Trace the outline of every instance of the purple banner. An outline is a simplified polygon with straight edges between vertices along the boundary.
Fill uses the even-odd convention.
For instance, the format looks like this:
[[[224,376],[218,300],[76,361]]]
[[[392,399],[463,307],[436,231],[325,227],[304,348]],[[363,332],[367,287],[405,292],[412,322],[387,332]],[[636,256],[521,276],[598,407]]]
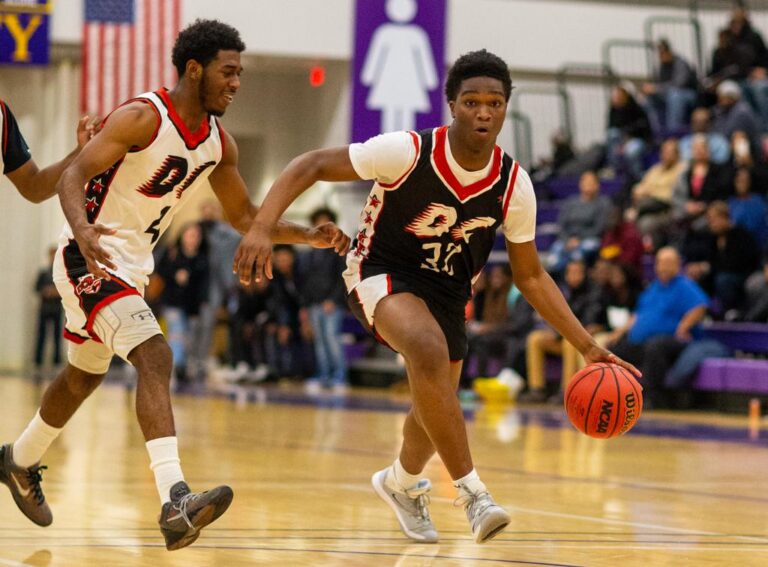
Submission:
[[[353,58],[353,104],[351,142],[360,142],[383,132],[402,130],[417,130],[442,125],[444,104],[442,90],[445,71],[446,0],[356,0],[355,47]]]
[[[46,0],[37,0],[36,5],[24,2],[0,1],[0,64],[29,65],[40,65],[49,63],[49,22],[50,2]]]

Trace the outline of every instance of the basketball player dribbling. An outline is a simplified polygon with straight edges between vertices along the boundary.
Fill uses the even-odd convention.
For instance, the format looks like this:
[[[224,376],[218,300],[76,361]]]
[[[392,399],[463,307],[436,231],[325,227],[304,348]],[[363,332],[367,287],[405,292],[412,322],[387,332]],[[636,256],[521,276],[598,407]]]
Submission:
[[[96,131],[97,124],[87,116],[83,116],[78,123],[76,134],[77,138],[77,147],[63,159],[43,169],[39,168],[32,157],[27,143],[20,131],[16,119],[7,103],[0,98],[0,169],[10,180],[24,198],[33,203],[40,203],[53,196],[56,191],[56,185],[62,172],[72,161]]]
[[[54,264],[54,278],[66,312],[65,337],[70,340],[69,363],[45,392],[40,409],[16,442],[0,447],[0,480],[8,485],[18,507],[31,520],[42,527],[52,523],[52,514],[42,492],[40,459],[72,415],[101,382],[115,353],[137,368],[136,413],[145,440],[161,502],[160,527],[168,550],[183,548],[198,539],[200,529],[218,518],[228,507],[234,494],[227,485],[194,494],[186,484],[180,464],[169,390],[172,362],[171,351],[141,293],[153,268],[152,249],[181,206],[204,181],[208,180],[233,226],[244,234],[250,227],[256,212],[237,167],[238,152],[233,138],[223,130],[215,117],[223,115],[240,86],[240,54],[245,48],[236,29],[216,21],[198,20],[179,34],[171,55],[180,78],[175,88],[143,94],[119,107],[106,119],[99,134],[93,138],[62,175],[57,188],[67,221]],[[271,236],[278,242],[305,243],[346,253],[350,240],[332,223],[310,229],[279,222]]]
[[[506,63],[484,49],[461,56],[448,74],[445,91],[453,120],[450,125],[418,132],[385,133],[360,144],[309,152],[293,160],[274,183],[234,259],[241,282],[250,282],[254,265],[256,278],[271,277],[272,233],[282,212],[304,191],[318,180],[336,181],[375,180],[364,207],[354,249],[348,256],[345,278],[351,308],[365,326],[404,357],[414,405],[405,421],[401,453],[392,465],[372,475],[375,492],[393,509],[404,533],[415,541],[434,542],[439,539],[427,508],[430,482],[420,476],[429,459],[437,452],[451,475],[477,543],[486,542],[510,523],[510,515],[493,501],[472,463],[463,417],[456,392],[467,345],[464,312],[473,281],[483,269],[492,248],[498,226],[506,236],[509,260],[517,287],[542,316],[583,354],[587,362],[616,362],[637,373],[636,369],[599,346],[573,315],[557,286],[541,266],[534,241],[536,201],[529,175],[495,143],[503,124],[512,87]]]

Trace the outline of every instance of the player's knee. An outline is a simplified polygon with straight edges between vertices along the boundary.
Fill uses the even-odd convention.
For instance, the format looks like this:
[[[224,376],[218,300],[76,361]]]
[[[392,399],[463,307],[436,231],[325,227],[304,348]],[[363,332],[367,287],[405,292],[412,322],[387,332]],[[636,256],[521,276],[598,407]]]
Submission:
[[[150,375],[170,378],[173,360],[171,350],[167,342],[162,335],[157,335],[140,344],[132,350],[128,357],[129,361],[135,366],[140,377]]]
[[[449,369],[449,355],[447,345],[443,337],[433,336],[428,335],[409,342],[409,347],[403,354],[407,359],[411,367],[417,375],[430,376],[437,374],[447,373]]]
[[[105,375],[87,372],[71,365],[68,365],[66,372],[67,387],[72,394],[80,398],[88,397],[101,383]]]

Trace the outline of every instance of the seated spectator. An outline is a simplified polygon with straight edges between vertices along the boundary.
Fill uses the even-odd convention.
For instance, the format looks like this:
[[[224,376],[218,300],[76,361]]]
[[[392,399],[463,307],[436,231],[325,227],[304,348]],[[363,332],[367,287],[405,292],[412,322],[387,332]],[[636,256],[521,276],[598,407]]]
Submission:
[[[721,134],[711,131],[711,113],[709,109],[704,107],[699,107],[694,110],[691,117],[691,134],[683,137],[679,143],[679,147],[680,159],[684,162],[690,162],[693,157],[692,145],[694,137],[699,134],[706,136],[709,151],[710,159],[713,163],[720,165],[727,163],[731,158],[731,152],[729,140]]]
[[[751,56],[750,67],[748,76],[740,78],[742,87],[751,103],[760,115],[763,129],[768,127],[768,50],[761,35],[751,24],[747,10],[743,3],[738,3],[734,5],[729,26],[735,44]]]
[[[728,200],[728,204],[731,215],[731,221],[734,225],[745,229],[750,232],[758,246],[765,249],[768,243],[768,205],[764,196],[753,194],[752,189],[752,172],[747,168],[738,168],[733,181],[735,195]]]
[[[736,42],[733,33],[730,28],[723,28],[718,31],[718,46],[713,52],[710,71],[703,83],[708,92],[714,93],[721,82],[728,80],[741,81],[748,78],[753,64],[753,54],[741,44]]]
[[[607,344],[616,355],[638,366],[643,373],[644,405],[649,408],[664,407],[669,401],[664,386],[666,374],[692,337],[698,334],[698,325],[706,313],[708,301],[707,296],[699,286],[681,273],[681,261],[679,253],[673,248],[665,247],[658,251],[656,257],[656,280],[640,295],[635,312],[624,327],[613,332]]]
[[[600,182],[594,171],[587,171],[581,175],[579,182],[579,195],[567,199],[561,208],[558,219],[559,231],[559,236],[550,249],[548,263],[549,270],[560,274],[569,260],[582,260],[591,261],[597,253],[602,235],[611,205],[610,200],[606,197],[599,194]]]
[[[734,132],[731,138],[731,150],[732,158],[730,162],[730,169],[728,177],[732,181],[736,171],[741,168],[746,168],[751,172],[752,182],[752,186],[756,192],[765,195],[768,188],[768,164],[764,161],[755,159],[751,148],[749,139],[745,132],[739,130]]]
[[[673,192],[673,219],[680,224],[682,228],[686,230],[692,226],[696,231],[705,228],[705,224],[702,220],[708,204],[716,200],[728,199],[727,167],[712,163],[710,159],[707,138],[703,135],[697,133],[692,142],[693,156],[686,170],[680,178]]]
[[[642,259],[644,252],[644,248],[641,236],[634,222],[625,219],[622,209],[615,205],[609,214],[606,228],[601,241],[599,256],[604,259],[629,265],[639,273],[642,269]]]
[[[689,113],[695,104],[698,94],[698,83],[695,71],[688,62],[674,52],[667,39],[662,39],[657,44],[657,51],[659,64],[656,70],[653,82],[643,84],[641,90],[647,96],[648,106],[648,115],[657,133],[682,130],[688,123]]]
[[[347,367],[342,340],[341,326],[346,304],[346,295],[342,276],[345,266],[345,260],[332,249],[313,249],[307,250],[299,264],[301,271],[301,293],[304,307],[307,311],[312,327],[317,371],[308,384],[309,390],[315,390],[320,386],[333,388],[336,393],[343,393],[347,387]],[[336,222],[336,214],[328,208],[321,208],[311,212],[310,223],[315,227],[330,222]]]
[[[749,277],[746,283],[747,304],[747,308],[743,320],[750,322],[768,323],[768,252],[763,256],[762,269]]]
[[[526,351],[528,390],[520,399],[525,402],[541,402],[546,400],[546,385],[544,371],[545,354],[561,355],[563,363],[560,392],[550,399],[553,403],[562,403],[562,396],[571,378],[577,370],[584,366],[584,361],[577,349],[549,327],[533,331],[528,335]],[[592,283],[587,277],[586,266],[583,261],[570,261],[566,266],[564,295],[572,311],[586,329],[593,334],[601,331],[604,327],[599,323],[605,320],[605,305],[600,287]]]
[[[632,191],[632,207],[628,212],[628,219],[636,219],[636,224],[641,235],[650,237],[656,249],[663,240],[663,235],[667,233],[666,228],[671,218],[671,207],[673,191],[681,175],[686,170],[686,164],[680,160],[677,140],[669,139],[664,142],[661,147],[660,162],[649,169],[639,183],[635,185]]]
[[[606,146],[608,164],[615,170],[628,173],[631,178],[637,180],[641,178],[644,170],[644,160],[645,152],[652,137],[650,125],[647,115],[631,93],[629,84],[622,84],[614,87],[611,96],[611,104],[609,113]]]
[[[695,242],[686,241],[683,252],[688,262],[686,269],[687,276],[707,289],[712,289],[725,311],[739,308],[744,298],[744,285],[747,279],[759,266],[760,254],[756,243],[748,231],[731,223],[728,205],[721,201],[716,201],[707,208],[708,234],[695,235]]]
[[[762,125],[750,106],[742,98],[742,91],[737,83],[729,80],[721,83],[717,88],[717,104],[714,109],[714,116],[712,124],[712,131],[720,134],[730,140],[735,131],[741,131],[745,132],[750,142],[750,148],[753,155],[762,157],[762,150],[760,136]]]
[[[511,271],[508,264],[491,266],[485,286],[479,293],[483,298],[475,303],[482,306],[482,312],[475,312],[476,317],[468,322],[467,329],[469,348],[469,355],[476,360],[476,376],[488,376],[488,363],[492,356],[500,357],[504,366],[520,371],[520,360],[525,350],[526,337],[533,327],[533,310],[513,285]]]

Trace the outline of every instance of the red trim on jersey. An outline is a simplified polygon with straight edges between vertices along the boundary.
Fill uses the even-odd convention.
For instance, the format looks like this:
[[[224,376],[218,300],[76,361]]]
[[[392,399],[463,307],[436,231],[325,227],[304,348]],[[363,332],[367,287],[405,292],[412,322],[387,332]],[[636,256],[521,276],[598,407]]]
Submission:
[[[515,187],[516,179],[519,169],[519,162],[515,161],[512,173],[510,175],[510,180],[508,185],[506,198],[504,200],[502,215],[502,225],[506,217],[507,212],[510,200],[513,193]]]
[[[421,139],[419,135],[411,131],[410,133],[415,150],[415,155],[412,163],[401,177],[391,184],[378,183],[380,186],[387,189],[391,189],[401,184],[408,175],[412,172],[416,165],[420,156],[420,149]]]
[[[115,166],[108,180],[106,181],[100,203],[98,212],[93,219],[93,223],[96,223],[100,214],[103,209],[112,183],[119,170],[123,163],[125,158],[122,158]]]
[[[88,91],[89,55],[89,24],[84,22],[83,28],[82,51],[81,49],[82,58],[81,87],[81,102],[80,107],[81,113],[86,113],[90,111],[86,106],[88,95]]]
[[[85,314],[85,309],[83,301],[82,296],[77,293],[77,284],[71,276],[71,271],[67,261],[66,251],[68,247],[72,246],[75,241],[74,239],[69,239],[67,246],[62,247],[61,252],[66,275],[69,281],[78,300],[81,311]]]
[[[377,216],[373,223],[371,234],[368,238],[368,243],[365,248],[367,253],[371,248],[373,239],[376,233],[376,227],[382,215],[386,197],[386,190],[382,195]],[[358,267],[359,281],[363,281],[363,277],[362,272],[363,264],[367,257],[362,255]],[[368,205],[368,199],[366,199],[366,204],[363,210],[363,212]]]
[[[494,149],[491,168],[488,175],[483,179],[477,181],[465,187],[458,180],[449,166],[446,154],[446,143],[448,126],[443,126],[435,130],[435,142],[433,150],[433,160],[438,171],[444,180],[455,193],[462,202],[489,188],[495,181],[500,174],[502,161],[502,151],[499,146],[495,146]]]
[[[194,133],[190,131],[185,123],[178,114],[169,96],[167,89],[163,88],[156,92],[167,108],[169,117],[181,135],[188,149],[194,149],[206,139],[210,134],[210,126],[208,116],[205,117],[197,129]]]
[[[386,277],[387,285],[387,295],[391,295],[392,293],[392,284],[391,275],[387,273]]]
[[[92,338],[98,340],[98,339],[93,330],[93,324],[96,316],[100,310],[117,300],[130,295],[136,295],[140,296],[139,292],[135,289],[129,287],[117,293],[106,297],[96,304],[89,315],[86,324],[86,330]]]
[[[81,336],[71,332],[64,328],[62,334],[65,339],[70,341],[76,344],[82,344],[89,340]]]

